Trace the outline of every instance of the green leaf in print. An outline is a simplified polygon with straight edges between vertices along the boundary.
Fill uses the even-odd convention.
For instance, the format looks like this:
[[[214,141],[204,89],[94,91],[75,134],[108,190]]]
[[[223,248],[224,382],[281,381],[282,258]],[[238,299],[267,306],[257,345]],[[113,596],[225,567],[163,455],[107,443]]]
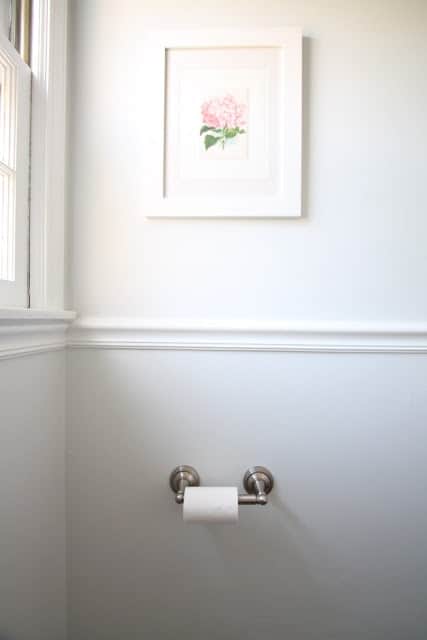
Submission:
[[[207,131],[211,131],[214,130],[214,127],[209,126],[205,125],[203,125],[200,130],[200,135],[207,132]]]
[[[205,149],[207,150],[218,142],[219,138],[208,134],[209,135],[206,135],[204,139]]]

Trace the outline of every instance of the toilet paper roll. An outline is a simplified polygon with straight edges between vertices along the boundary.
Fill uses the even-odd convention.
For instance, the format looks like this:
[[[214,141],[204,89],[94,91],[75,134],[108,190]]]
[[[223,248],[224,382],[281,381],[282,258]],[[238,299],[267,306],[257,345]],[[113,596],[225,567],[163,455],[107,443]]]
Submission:
[[[183,515],[184,521],[192,523],[236,523],[238,520],[238,492],[236,487],[186,487],[184,492]]]

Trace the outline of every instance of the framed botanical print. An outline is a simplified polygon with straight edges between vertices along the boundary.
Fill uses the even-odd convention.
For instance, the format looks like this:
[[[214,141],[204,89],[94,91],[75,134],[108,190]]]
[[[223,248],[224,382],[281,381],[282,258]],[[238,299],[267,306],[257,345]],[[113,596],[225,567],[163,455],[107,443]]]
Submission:
[[[144,137],[148,161],[145,169],[144,192],[148,217],[296,217],[301,215],[302,51],[302,35],[300,29],[294,27],[268,30],[214,30],[158,32],[151,34],[148,41],[149,73],[147,90],[150,96],[145,122],[150,122],[150,130]]]

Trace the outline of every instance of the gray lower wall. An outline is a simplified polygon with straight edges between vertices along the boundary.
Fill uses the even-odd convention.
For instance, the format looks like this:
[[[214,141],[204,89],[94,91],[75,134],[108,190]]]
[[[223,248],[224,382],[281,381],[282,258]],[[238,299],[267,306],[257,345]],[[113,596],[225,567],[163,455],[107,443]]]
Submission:
[[[427,466],[426,355],[228,353],[73,350],[70,354],[69,389],[70,640],[175,640],[179,638],[211,640],[333,640],[425,640],[427,627],[425,599],[427,584]],[[168,473],[180,462],[195,465],[206,484],[237,484],[248,465],[265,464],[275,473],[276,486],[270,507],[242,510],[238,526],[185,525],[168,486]]]
[[[65,355],[63,351],[0,361],[0,640],[64,640],[66,632],[66,543],[65,520]]]

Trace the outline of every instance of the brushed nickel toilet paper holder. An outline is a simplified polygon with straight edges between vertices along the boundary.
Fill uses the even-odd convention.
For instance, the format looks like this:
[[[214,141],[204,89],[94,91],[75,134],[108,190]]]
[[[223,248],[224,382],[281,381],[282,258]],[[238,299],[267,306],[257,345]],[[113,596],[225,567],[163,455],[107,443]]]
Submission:
[[[268,502],[268,495],[272,490],[274,483],[273,475],[267,468],[260,466],[255,466],[250,468],[244,473],[243,485],[247,493],[238,495],[238,503],[242,505],[266,505]],[[192,467],[188,465],[180,465],[171,472],[169,480],[170,487],[174,491],[176,503],[181,504],[184,502],[184,492],[186,487],[193,487],[200,486],[200,477],[197,471]]]

